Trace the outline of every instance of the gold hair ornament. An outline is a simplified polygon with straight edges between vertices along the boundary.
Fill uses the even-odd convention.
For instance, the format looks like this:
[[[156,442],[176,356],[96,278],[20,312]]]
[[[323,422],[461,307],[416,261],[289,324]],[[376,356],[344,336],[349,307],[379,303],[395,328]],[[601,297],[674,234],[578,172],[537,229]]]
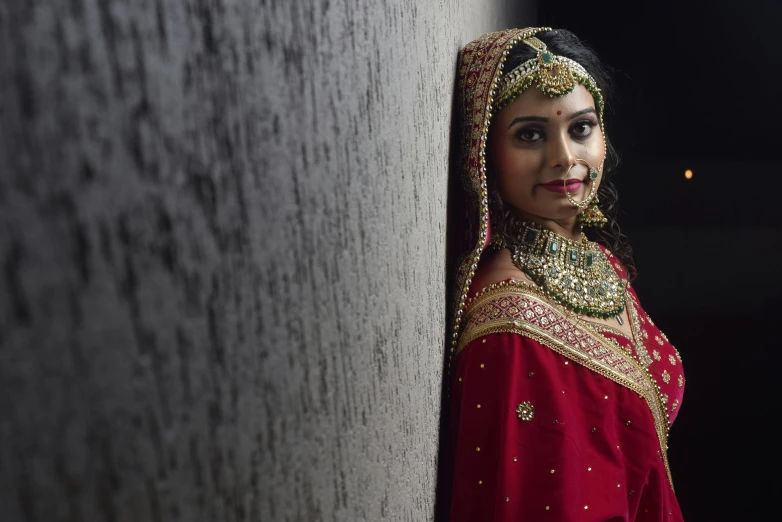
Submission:
[[[536,37],[532,36],[521,41],[536,50],[536,56],[524,62],[506,74],[500,82],[497,99],[493,107],[494,115],[533,83],[537,83],[537,88],[546,95],[559,97],[564,96],[572,92],[577,82],[582,85],[592,94],[596,104],[601,127],[603,127],[603,119],[604,101],[600,90],[595,81],[585,68],[572,59],[562,56],[555,55],[549,52],[545,43]]]

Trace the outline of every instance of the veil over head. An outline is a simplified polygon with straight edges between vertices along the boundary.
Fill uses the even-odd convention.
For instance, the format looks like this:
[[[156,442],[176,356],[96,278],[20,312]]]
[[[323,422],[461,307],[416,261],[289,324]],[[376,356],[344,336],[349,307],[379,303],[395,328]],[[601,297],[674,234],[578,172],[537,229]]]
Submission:
[[[449,358],[454,356],[462,322],[462,317],[469,290],[482,253],[489,244],[491,237],[486,169],[486,147],[490,121],[500,79],[508,53],[516,44],[541,32],[550,31],[548,27],[535,28],[511,29],[486,34],[466,45],[461,52],[458,69],[456,109],[460,124],[459,158],[465,205],[466,235],[461,244],[455,274],[454,303],[449,351]]]

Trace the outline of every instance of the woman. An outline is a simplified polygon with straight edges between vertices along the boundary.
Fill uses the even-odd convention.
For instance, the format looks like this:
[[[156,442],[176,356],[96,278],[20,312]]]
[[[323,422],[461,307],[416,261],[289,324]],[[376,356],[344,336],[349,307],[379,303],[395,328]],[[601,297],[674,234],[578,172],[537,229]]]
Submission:
[[[667,460],[667,434],[680,406],[685,381],[678,352],[644,312],[630,283],[632,268],[629,249],[615,222],[616,192],[607,180],[617,160],[605,134],[603,92],[608,81],[595,55],[570,32],[528,28],[488,34],[464,47],[460,60],[458,86],[462,133],[461,157],[473,237],[457,268],[455,305],[450,360],[452,482],[450,521],[569,521],[682,520]],[[581,231],[584,226],[596,227],[605,246],[589,241]]]

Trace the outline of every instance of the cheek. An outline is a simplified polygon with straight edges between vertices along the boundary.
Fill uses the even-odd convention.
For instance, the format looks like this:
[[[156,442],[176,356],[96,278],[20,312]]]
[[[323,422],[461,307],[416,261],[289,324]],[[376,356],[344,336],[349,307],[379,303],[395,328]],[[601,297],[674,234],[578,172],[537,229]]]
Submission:
[[[589,156],[596,164],[595,166],[599,166],[605,158],[606,152],[605,147],[605,143],[599,130],[598,135],[595,140],[590,140],[590,143],[588,147],[587,153]]]
[[[538,169],[537,160],[531,151],[518,149],[511,147],[498,147],[493,156],[501,187],[520,187],[525,185],[534,183],[535,175]]]

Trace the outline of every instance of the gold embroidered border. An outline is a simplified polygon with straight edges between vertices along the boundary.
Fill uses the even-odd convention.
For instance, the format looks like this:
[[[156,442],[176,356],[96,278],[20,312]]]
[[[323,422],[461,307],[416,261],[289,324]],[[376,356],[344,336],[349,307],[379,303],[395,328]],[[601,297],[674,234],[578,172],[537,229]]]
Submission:
[[[646,369],[652,364],[652,360],[642,338],[642,332],[636,307],[640,305],[633,298],[633,294],[628,290],[626,294],[626,306],[630,320],[633,336],[632,343],[636,350],[637,355],[640,362]]]
[[[457,345],[457,354],[474,339],[493,333],[516,333],[533,339],[556,352],[617,383],[637,393],[645,399],[653,417],[660,444],[663,461],[672,489],[673,483],[667,457],[668,415],[662,403],[657,385],[650,373],[635,358],[616,347],[603,336],[595,333],[571,320],[557,305],[552,303],[531,284],[519,281],[497,283],[483,290],[467,303],[464,328]]]

